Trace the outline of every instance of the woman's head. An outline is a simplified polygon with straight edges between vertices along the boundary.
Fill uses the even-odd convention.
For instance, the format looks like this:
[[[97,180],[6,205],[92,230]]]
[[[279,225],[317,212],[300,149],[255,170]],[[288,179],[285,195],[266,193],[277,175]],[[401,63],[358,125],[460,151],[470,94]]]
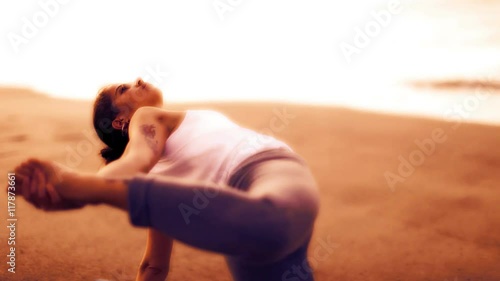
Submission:
[[[101,89],[98,94],[94,104],[93,119],[93,125],[99,137],[108,147],[101,150],[102,157],[109,163],[117,159],[122,155],[129,140],[128,133],[128,125],[132,116],[138,108],[145,106],[163,107],[163,100],[161,91],[150,84],[145,82],[139,78],[133,83],[115,84],[107,86]]]

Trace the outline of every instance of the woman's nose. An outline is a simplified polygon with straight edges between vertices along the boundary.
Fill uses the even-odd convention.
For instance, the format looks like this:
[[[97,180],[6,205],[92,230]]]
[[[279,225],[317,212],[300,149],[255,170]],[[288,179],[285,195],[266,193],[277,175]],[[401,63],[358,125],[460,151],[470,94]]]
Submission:
[[[138,77],[140,78],[137,78],[136,83],[137,86],[142,86],[144,84],[144,80],[143,82],[142,78]]]

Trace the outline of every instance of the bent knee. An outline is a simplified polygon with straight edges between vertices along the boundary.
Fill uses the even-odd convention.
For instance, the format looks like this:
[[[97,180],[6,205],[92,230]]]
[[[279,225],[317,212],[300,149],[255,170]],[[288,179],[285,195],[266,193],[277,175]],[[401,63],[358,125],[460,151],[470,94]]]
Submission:
[[[318,211],[318,207],[315,203],[308,206],[296,206],[292,204],[283,204],[278,201],[266,197],[260,199],[260,204],[264,205],[267,210],[267,218],[261,218],[266,221],[266,227],[258,237],[260,247],[257,247],[254,252],[244,258],[245,260],[262,263],[270,263],[278,261],[282,259],[298,249],[307,243],[312,233],[313,228]]]

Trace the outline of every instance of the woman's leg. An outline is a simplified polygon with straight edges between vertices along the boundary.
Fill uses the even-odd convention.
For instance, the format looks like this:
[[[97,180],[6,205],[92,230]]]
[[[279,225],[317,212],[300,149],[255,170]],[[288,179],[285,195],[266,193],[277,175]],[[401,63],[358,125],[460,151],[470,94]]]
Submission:
[[[308,190],[312,194],[316,194],[314,182],[304,162],[287,152],[273,151],[261,155],[257,155],[245,163],[241,165],[237,173],[231,178],[230,183],[235,188],[248,191],[252,194],[265,193],[277,194],[276,196],[291,206],[296,206],[296,201],[304,198],[304,205],[307,205],[307,195],[303,197],[299,196],[294,196],[293,186],[303,186],[304,190]],[[249,280],[313,281],[314,279],[307,257],[307,251],[310,239],[309,235],[304,241],[299,234],[312,233],[312,227],[308,229],[297,217],[296,225],[298,228],[290,232],[290,237],[296,241],[303,241],[299,248],[290,243],[289,254],[274,262],[270,263],[261,264],[235,257],[227,257],[226,259],[234,279],[240,281]],[[268,161],[271,159],[281,157],[288,159],[288,161]],[[299,166],[291,164],[290,160],[302,164]]]
[[[316,187],[311,174],[303,165],[289,160],[272,160],[261,164],[254,174],[251,188],[245,192],[212,184],[160,176],[139,176],[131,180],[128,185],[128,208],[133,225],[152,227],[159,230],[175,239],[196,247],[225,254],[239,261],[251,263],[265,263],[278,261],[299,249],[309,238],[318,209],[318,197]]]
[[[226,257],[227,264],[232,274],[234,280],[241,281],[267,280],[274,281],[315,281],[307,257],[307,251],[309,242],[309,238],[302,246],[290,254],[278,261],[272,263],[262,264],[254,264],[242,261],[236,258],[230,257]]]

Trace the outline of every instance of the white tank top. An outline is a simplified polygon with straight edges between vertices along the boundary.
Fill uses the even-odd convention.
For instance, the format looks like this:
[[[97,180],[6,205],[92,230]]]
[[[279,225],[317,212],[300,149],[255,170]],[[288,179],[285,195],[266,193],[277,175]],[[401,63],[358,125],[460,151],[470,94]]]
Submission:
[[[223,115],[217,112],[208,110],[188,110],[182,122],[166,141],[164,154],[149,173],[194,179],[204,181],[209,181],[219,184],[227,183],[229,177],[237,166],[248,157],[265,150],[279,148],[283,148],[293,151],[290,147],[283,142],[276,139],[239,126]]]

